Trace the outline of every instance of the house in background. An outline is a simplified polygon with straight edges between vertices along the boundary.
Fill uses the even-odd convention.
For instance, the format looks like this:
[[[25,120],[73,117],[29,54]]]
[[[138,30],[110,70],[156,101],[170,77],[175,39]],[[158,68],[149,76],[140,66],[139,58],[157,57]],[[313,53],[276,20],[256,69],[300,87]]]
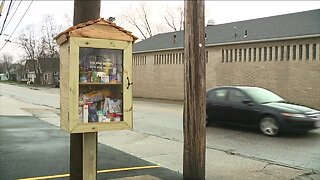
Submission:
[[[7,81],[8,79],[7,75],[5,74],[0,74],[0,81]]]
[[[19,63],[14,63],[16,64],[12,64],[11,68],[9,70],[9,75],[10,73],[9,80],[11,81],[15,81],[20,82],[21,78],[22,80],[24,67],[23,65]]]
[[[24,70],[26,75],[27,81],[27,83],[34,83],[36,78],[36,69],[38,62],[37,64],[37,60],[26,60],[25,66]],[[23,80],[22,82],[24,82]]]
[[[60,59],[58,58],[40,58],[37,60],[27,60],[25,66],[25,70],[27,77],[27,83],[37,83],[43,85],[54,85],[56,86],[59,81],[59,74],[60,74],[59,70],[60,66]]]
[[[38,59],[41,71],[41,84],[46,85],[55,85],[59,82],[60,70],[59,72],[60,66],[60,59],[58,58],[42,58]]]

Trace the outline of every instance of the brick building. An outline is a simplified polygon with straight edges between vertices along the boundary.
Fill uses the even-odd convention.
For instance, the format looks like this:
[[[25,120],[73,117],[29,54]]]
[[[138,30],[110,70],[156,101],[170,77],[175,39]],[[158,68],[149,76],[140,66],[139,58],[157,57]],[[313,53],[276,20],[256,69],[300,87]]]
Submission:
[[[206,69],[207,89],[210,88],[223,85],[240,85],[259,86],[272,90],[288,100],[293,101],[315,107],[320,108],[320,20],[320,9],[314,10],[256,19],[210,26],[205,27],[206,39],[206,54],[207,60]],[[183,31],[159,34],[135,44],[133,50],[133,63],[134,97],[154,98],[176,100],[182,100],[184,95],[184,76]]]

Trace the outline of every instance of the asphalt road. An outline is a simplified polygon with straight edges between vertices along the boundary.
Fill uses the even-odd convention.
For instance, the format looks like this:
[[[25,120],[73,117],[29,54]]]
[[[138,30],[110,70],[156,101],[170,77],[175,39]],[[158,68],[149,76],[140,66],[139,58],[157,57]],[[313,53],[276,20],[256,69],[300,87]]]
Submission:
[[[62,175],[59,179],[68,179],[69,167],[69,134],[61,130],[57,127],[40,120],[34,117],[20,117],[12,116],[10,117],[0,116],[0,179],[5,180],[22,179],[29,178],[50,177]],[[98,144],[97,169],[98,170],[97,179],[110,179],[130,177],[141,176],[145,176],[154,177],[162,179],[182,179],[182,174],[166,169],[123,152],[102,144]],[[127,168],[136,168],[134,171]]]
[[[236,127],[213,124],[207,127],[207,148],[226,152],[237,156],[246,158],[272,162],[286,166],[315,171],[320,173],[320,129],[314,130],[304,134],[287,134],[283,136],[273,138],[264,136],[259,131]],[[183,142],[182,121],[182,110],[183,106],[181,102],[149,101],[136,99],[134,102],[134,131],[143,133],[176,141]],[[59,89],[41,89],[43,88],[33,89],[0,84],[0,94],[18,99],[24,101],[56,108],[59,108]]]
[[[314,130],[304,134],[295,134],[293,133],[274,138],[265,136],[256,130],[223,125],[212,123],[207,127],[206,134],[206,140],[207,148],[218,150],[234,154],[245,158],[264,160],[291,167],[295,167],[304,169],[320,171],[320,129]],[[173,103],[160,103],[141,101],[134,101],[135,109],[134,113],[135,121],[135,131],[151,134],[178,141],[183,142],[182,121],[182,111],[183,107],[181,103],[171,104]]]

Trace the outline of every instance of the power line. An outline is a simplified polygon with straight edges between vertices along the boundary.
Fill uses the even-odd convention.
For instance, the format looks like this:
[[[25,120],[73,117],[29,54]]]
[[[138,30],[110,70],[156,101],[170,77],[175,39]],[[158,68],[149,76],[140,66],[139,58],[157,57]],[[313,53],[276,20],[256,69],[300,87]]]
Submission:
[[[14,0],[11,0],[9,6],[5,19],[1,30],[0,35],[2,35],[3,30],[8,16],[11,8],[12,2]]]
[[[11,34],[8,39],[8,41],[6,41],[4,45],[1,47],[0,51],[3,49],[10,40],[10,39],[16,30],[17,28],[20,24],[22,20],[25,16],[33,2],[33,0],[32,0],[29,5],[25,12],[21,18],[19,22],[12,33]]]
[[[19,7],[22,2],[22,0],[20,0],[20,1],[17,7],[14,12],[9,21],[5,27],[4,30],[6,29],[14,16],[17,11]]]

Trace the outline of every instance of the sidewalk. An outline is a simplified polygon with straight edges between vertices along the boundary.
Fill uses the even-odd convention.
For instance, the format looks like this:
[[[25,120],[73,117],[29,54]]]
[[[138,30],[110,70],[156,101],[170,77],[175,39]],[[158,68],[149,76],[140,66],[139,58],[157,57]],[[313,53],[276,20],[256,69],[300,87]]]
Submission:
[[[320,179],[320,175],[306,171],[283,166],[270,162],[263,162],[259,160],[251,159],[246,158],[229,153],[207,148],[206,151],[206,179],[269,179]],[[98,132],[99,142],[134,156],[140,159],[153,163],[177,172],[182,173],[183,161],[183,143],[174,140],[158,137],[151,135],[127,130],[122,131]],[[59,117],[55,109],[50,109],[47,107],[37,106],[0,96],[0,107],[6,107],[6,109],[0,108],[0,115],[13,116],[18,112],[22,115],[28,116],[32,115],[44,121],[59,127]]]

